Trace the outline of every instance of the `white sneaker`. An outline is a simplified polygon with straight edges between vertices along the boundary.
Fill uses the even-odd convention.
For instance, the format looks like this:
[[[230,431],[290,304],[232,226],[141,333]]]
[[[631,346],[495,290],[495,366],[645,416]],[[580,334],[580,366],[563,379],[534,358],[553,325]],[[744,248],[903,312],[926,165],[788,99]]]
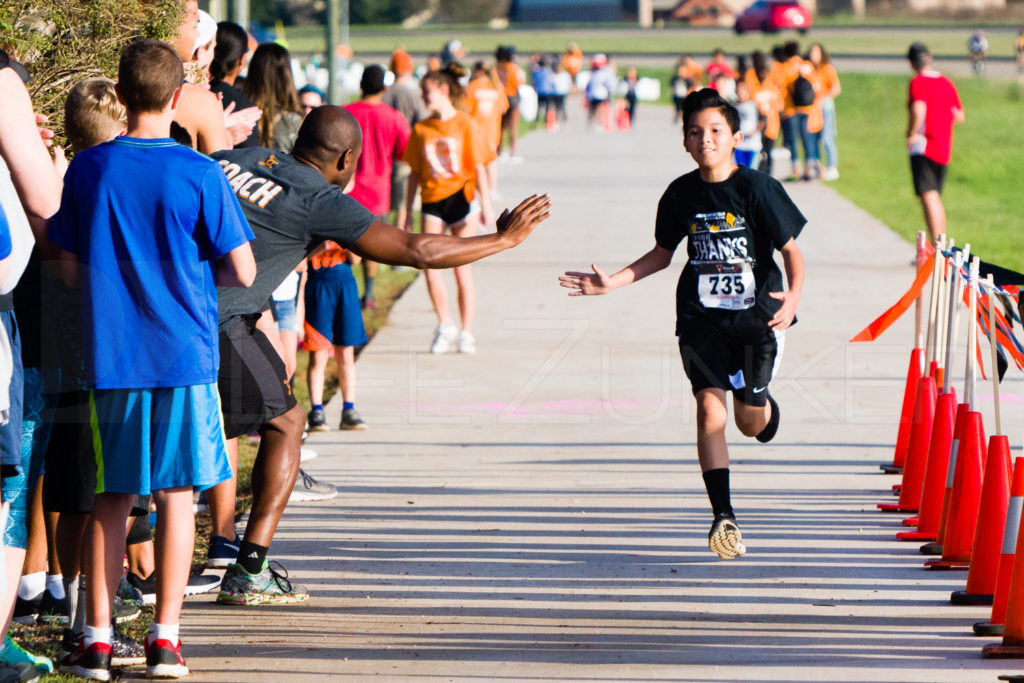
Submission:
[[[300,448],[300,463],[307,462],[318,457],[318,453],[314,450],[310,448],[304,446]]]
[[[475,339],[473,334],[469,331],[461,330],[458,336],[458,349],[459,353],[470,354],[474,354],[476,351]]]
[[[438,325],[435,331],[435,335],[430,348],[430,352],[434,354],[439,354],[448,353],[454,350],[454,346],[457,338],[457,331],[453,323],[443,323]]]
[[[823,175],[823,180],[828,181],[833,181],[838,180],[840,176],[837,168],[833,167],[828,167],[825,171]]]

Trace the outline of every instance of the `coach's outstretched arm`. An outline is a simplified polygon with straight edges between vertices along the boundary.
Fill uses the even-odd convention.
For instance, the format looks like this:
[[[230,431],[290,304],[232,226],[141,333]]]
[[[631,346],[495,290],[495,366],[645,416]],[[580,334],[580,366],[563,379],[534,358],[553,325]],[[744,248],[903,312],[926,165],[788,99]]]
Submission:
[[[351,246],[352,251],[361,256],[390,265],[407,265],[419,268],[449,268],[466,264],[516,246],[528,237],[537,225],[548,217],[551,204],[549,195],[531,195],[511,211],[506,209],[496,221],[497,233],[460,239],[450,235],[410,233],[379,221],[373,223],[367,231]]]

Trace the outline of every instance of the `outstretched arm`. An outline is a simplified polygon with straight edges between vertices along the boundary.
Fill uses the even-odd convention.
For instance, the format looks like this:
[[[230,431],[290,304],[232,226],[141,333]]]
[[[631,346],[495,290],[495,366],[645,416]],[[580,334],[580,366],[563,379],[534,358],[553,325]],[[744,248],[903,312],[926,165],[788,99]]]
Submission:
[[[623,269],[609,276],[596,266],[592,265],[593,273],[577,272],[567,272],[559,278],[560,285],[571,290],[569,296],[595,295],[604,294],[612,290],[635,282],[667,267],[671,261],[673,252],[656,245],[651,250]]]
[[[420,268],[449,268],[466,264],[515,246],[525,240],[537,225],[548,217],[551,204],[548,195],[532,195],[510,212],[506,209],[496,221],[497,233],[480,236],[463,238],[446,235],[414,233],[404,231],[379,221],[374,222],[370,227],[351,247],[352,251],[365,258],[390,265],[405,265]]]
[[[774,330],[784,330],[792,324],[801,295],[804,277],[804,261],[801,252],[794,239],[790,238],[788,242],[781,249],[788,282],[788,290],[784,292],[772,292],[768,294],[773,298],[781,301],[782,305],[768,324]]]

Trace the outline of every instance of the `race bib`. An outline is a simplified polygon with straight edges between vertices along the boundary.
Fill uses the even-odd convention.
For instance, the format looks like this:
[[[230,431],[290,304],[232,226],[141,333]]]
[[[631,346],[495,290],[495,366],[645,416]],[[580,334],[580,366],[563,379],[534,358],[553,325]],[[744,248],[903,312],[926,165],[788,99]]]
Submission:
[[[753,307],[755,300],[755,280],[753,272],[747,261],[730,264],[703,264],[697,267],[698,297],[703,307],[730,310],[745,310]]]

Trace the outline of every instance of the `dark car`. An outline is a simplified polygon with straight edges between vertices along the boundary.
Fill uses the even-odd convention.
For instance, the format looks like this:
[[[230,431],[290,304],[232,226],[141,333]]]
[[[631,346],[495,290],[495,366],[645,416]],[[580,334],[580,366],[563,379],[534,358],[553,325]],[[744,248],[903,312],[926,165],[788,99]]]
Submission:
[[[758,0],[736,17],[734,29],[738,35],[748,31],[761,31],[767,33],[772,33],[787,29],[794,29],[803,34],[807,32],[811,26],[812,20],[810,12],[796,0]]]

